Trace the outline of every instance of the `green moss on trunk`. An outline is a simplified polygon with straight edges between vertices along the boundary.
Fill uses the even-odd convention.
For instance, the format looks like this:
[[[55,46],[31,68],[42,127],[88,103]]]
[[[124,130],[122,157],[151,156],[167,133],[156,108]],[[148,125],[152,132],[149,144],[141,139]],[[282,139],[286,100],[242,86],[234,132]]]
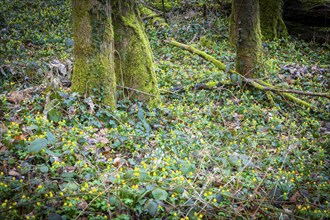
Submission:
[[[115,107],[116,83],[114,65],[114,44],[113,40],[114,36],[111,19],[110,0],[101,1],[95,0],[72,0],[73,16],[74,54],[74,63],[72,83],[72,91],[87,95],[93,95],[97,97],[101,97],[103,102],[111,107]]]
[[[283,21],[282,16],[282,1],[280,0],[260,0],[260,21],[262,34],[264,39],[272,40],[275,38],[287,37],[288,35],[287,29]]]
[[[261,35],[259,13],[259,0],[234,0],[233,2],[231,19],[230,24],[230,39],[232,43],[236,49],[236,70],[243,75],[250,78],[254,78],[258,77],[258,73],[257,69],[262,59]]]
[[[115,33],[115,47],[117,52],[115,61],[116,65],[116,75],[118,84],[127,87],[134,89],[132,90],[125,90],[125,94],[128,98],[137,99],[141,101],[146,101],[153,105],[159,101],[159,94],[156,76],[153,67],[153,56],[149,41],[144,31],[143,25],[136,6],[135,1],[131,0],[124,1],[116,0],[113,5],[114,15],[114,21],[113,21]]]

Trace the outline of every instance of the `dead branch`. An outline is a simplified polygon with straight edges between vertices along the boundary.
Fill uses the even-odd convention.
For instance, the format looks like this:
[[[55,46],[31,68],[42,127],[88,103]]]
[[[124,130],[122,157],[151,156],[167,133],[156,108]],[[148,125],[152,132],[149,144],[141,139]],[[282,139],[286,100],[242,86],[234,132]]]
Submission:
[[[283,96],[296,103],[304,106],[308,108],[312,108],[314,107],[310,104],[296,97],[289,93],[293,93],[303,95],[318,96],[328,98],[330,97],[330,94],[324,93],[303,92],[303,91],[284,89],[280,89],[275,87],[269,83],[265,82],[266,81],[260,80],[256,81],[255,79],[250,79],[245,77],[234,70],[229,70],[228,73],[231,74],[235,74],[240,76],[243,81],[256,88],[265,91],[271,91]],[[212,62],[215,66],[224,71],[226,71],[226,65],[213,57],[213,56],[209,55],[204,52],[197,49],[189,45],[184,44],[178,42],[173,39],[165,41],[172,45],[188,51],[192,53],[196,54],[208,61]]]

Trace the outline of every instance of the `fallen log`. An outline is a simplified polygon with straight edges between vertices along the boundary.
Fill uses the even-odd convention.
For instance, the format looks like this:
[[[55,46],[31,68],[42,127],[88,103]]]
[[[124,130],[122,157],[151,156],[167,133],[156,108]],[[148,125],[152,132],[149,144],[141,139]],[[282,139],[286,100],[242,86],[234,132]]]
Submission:
[[[326,93],[317,93],[298,91],[297,90],[281,89],[277,88],[269,83],[259,79],[257,81],[254,79],[247,78],[240,74],[234,70],[233,71],[232,69],[227,72],[230,74],[235,74],[238,76],[245,82],[257,89],[267,92],[269,91],[274,92],[296,103],[304,106],[308,108],[314,108],[312,105],[298,98],[291,94],[290,93],[300,94],[301,95],[318,96],[328,98],[330,98],[330,94]],[[217,67],[221,70],[226,71],[227,68],[225,64],[220,61],[216,59],[212,56],[189,45],[181,43],[178,42],[173,39],[165,41],[172,45],[188,51],[190,52],[198,55],[206,60],[211,62]]]

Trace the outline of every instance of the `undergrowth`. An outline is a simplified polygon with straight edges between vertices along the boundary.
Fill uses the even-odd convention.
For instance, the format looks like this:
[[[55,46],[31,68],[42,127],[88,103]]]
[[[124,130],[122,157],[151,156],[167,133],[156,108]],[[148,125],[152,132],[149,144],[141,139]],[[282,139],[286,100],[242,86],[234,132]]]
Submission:
[[[0,216],[6,219],[220,219],[280,218],[313,219],[330,219],[329,190],[329,131],[325,124],[329,122],[329,101],[323,98],[299,97],[320,108],[316,111],[298,106],[278,96],[273,106],[263,92],[245,90],[231,84],[225,73],[199,57],[166,44],[164,40],[170,37],[195,45],[233,68],[235,55],[227,40],[227,20],[218,13],[206,22],[195,13],[172,15],[169,28],[146,27],[155,55],[155,66],[162,95],[162,104],[154,109],[133,100],[119,101],[117,110],[111,110],[99,103],[96,97],[85,98],[70,92],[70,88],[30,80],[7,78],[2,83],[0,99],[1,112],[0,177]],[[329,72],[321,71],[310,74],[296,74],[303,66],[319,68],[328,64],[329,50],[328,45],[316,46],[291,39],[283,39],[264,43],[266,69],[271,82],[285,87],[308,91],[327,92]],[[18,52],[12,42],[6,50],[6,65],[14,65],[17,60],[31,59],[35,62],[59,51],[70,51],[70,45],[64,45],[62,40],[49,42],[53,33],[46,32],[44,46],[53,52],[43,54],[44,49]],[[51,13],[58,20],[57,30],[64,30],[63,36],[70,36],[69,21],[69,1],[63,1],[63,5]],[[19,34],[22,45],[30,37],[29,33],[21,33],[20,26],[13,26],[6,38],[9,43]],[[43,27],[28,16],[22,22],[33,30]],[[213,90],[196,90],[196,84],[208,84]],[[8,0],[7,8],[23,5],[30,1],[15,1],[11,7]],[[4,16],[13,23],[16,14],[12,11]],[[48,6],[37,9],[41,15],[47,12]],[[291,65],[287,71],[282,70],[284,65]],[[23,16],[20,10],[16,11],[18,17]],[[46,1],[35,1],[44,5]],[[51,1],[51,5],[61,1]]]

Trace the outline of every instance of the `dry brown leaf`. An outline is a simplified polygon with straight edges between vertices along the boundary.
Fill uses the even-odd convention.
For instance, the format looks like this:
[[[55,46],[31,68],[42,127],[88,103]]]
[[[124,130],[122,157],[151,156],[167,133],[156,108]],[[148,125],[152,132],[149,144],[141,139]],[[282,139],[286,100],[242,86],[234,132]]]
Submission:
[[[1,142],[0,145],[0,152],[4,152],[8,150],[6,146],[4,146]]]
[[[98,142],[104,144],[108,144],[109,142],[108,138],[103,137],[99,137],[97,140]]]
[[[301,196],[298,190],[297,192],[295,192],[293,196],[291,196],[289,200],[290,200],[290,202],[296,203]]]
[[[108,151],[103,151],[102,154],[106,159],[109,159],[113,157],[114,156],[113,153],[112,154],[110,150],[106,150]]]
[[[69,172],[71,172],[75,171],[76,167],[74,166],[66,166],[66,170]]]
[[[18,91],[13,91],[15,92],[9,93],[8,97],[7,95],[7,100],[12,103],[17,104],[23,101],[24,100],[24,96],[22,92]]]
[[[19,174],[18,172],[14,170],[10,170],[8,173],[9,176],[20,176],[20,172]]]
[[[121,158],[118,157],[114,159],[113,163],[115,167],[117,167],[122,164],[122,162]]]
[[[21,134],[23,135],[18,135],[14,137],[14,140],[17,141],[25,140],[27,136],[28,135],[25,135]]]
[[[87,208],[88,207],[88,203],[85,201],[83,201],[77,204],[77,208],[80,210],[83,210]]]

